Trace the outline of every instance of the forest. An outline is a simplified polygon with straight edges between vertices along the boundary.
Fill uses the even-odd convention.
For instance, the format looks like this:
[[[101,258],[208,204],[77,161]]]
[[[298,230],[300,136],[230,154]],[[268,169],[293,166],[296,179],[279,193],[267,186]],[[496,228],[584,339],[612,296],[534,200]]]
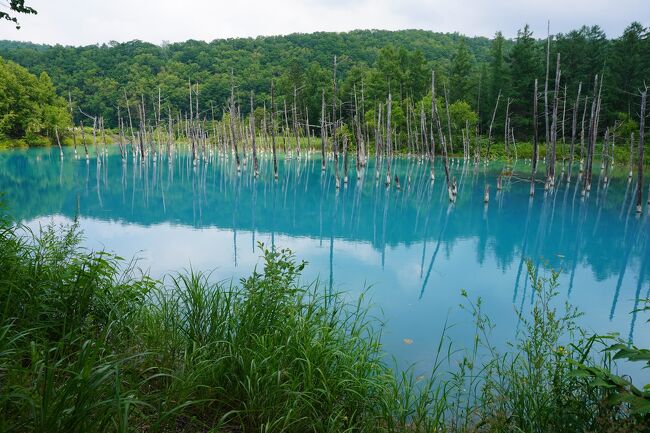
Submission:
[[[544,97],[554,92],[556,55],[561,54],[561,82],[558,89],[562,115],[562,135],[570,126],[570,117],[566,112],[572,108],[578,86],[582,83],[583,96],[597,74],[601,76],[601,125],[624,124],[638,120],[639,92],[650,77],[650,39],[648,29],[635,21],[629,25],[621,36],[611,40],[599,26],[585,26],[565,34],[535,35],[525,25],[512,41],[497,32],[492,39],[418,30],[389,31],[361,30],[344,33],[319,33],[237,39],[154,44],[136,41],[79,47],[0,41],[0,56],[24,66],[33,74],[49,74],[59,96],[68,100],[76,124],[85,118],[83,112],[102,118],[107,127],[118,127],[118,108],[125,112],[128,98],[142,100],[155,112],[156,104],[176,118],[188,111],[188,83],[192,83],[196,106],[202,117],[220,119],[227,114],[231,90],[241,115],[246,116],[251,108],[247,102],[251,91],[255,93],[256,107],[270,106],[271,81],[275,84],[276,106],[289,105],[291,122],[295,116],[301,125],[311,118],[314,135],[319,133],[322,97],[328,102],[328,114],[336,101],[342,122],[352,124],[354,91],[363,96],[357,103],[371,124],[379,105],[391,94],[393,128],[406,139],[407,118],[418,106],[431,107],[431,70],[436,72],[437,85],[447,94],[456,135],[467,126],[485,135],[490,123],[503,125],[508,115],[513,136],[520,140],[532,140],[534,80],[539,79],[540,108]],[[332,99],[332,61],[338,56],[336,99]],[[627,129],[637,129],[631,123]]]
[[[0,59],[0,143],[5,139],[18,139],[25,138],[33,142],[44,136],[55,136],[57,127],[61,128],[63,133],[66,127],[70,125],[70,114],[65,100],[57,95],[52,81],[46,72],[41,72],[38,77],[31,74],[24,68],[13,62]]]

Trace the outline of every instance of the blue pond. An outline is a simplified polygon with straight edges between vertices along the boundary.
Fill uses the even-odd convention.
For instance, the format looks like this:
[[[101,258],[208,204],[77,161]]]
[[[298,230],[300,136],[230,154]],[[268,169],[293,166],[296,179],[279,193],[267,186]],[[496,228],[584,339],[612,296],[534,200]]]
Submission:
[[[498,162],[476,166],[456,161],[451,168],[458,181],[458,201],[450,205],[441,164],[437,162],[435,183],[429,181],[428,164],[405,158],[393,160],[393,169],[401,179],[401,191],[376,180],[373,159],[360,180],[351,162],[348,184],[337,190],[331,161],[324,173],[318,156],[279,160],[279,179],[274,182],[270,157],[262,156],[259,179],[252,176],[251,164],[238,174],[233,159],[215,157],[194,167],[188,154],[179,152],[170,163],[164,158],[156,164],[122,163],[119,154],[108,154],[104,161],[75,159],[69,149],[61,161],[57,149],[32,149],[0,152],[0,189],[12,215],[29,226],[71,222],[78,215],[87,248],[112,250],[123,257],[140,257],[139,266],[158,277],[190,267],[213,272],[214,279],[229,280],[245,276],[260,262],[257,242],[291,249],[308,264],[303,277],[307,282],[318,278],[324,290],[346,291],[352,298],[365,290],[383,324],[384,349],[402,365],[416,363],[416,371],[428,369],[445,323],[453,323],[448,335],[458,347],[470,345],[473,333],[470,315],[459,308],[462,288],[473,298],[482,297],[485,310],[496,325],[492,339],[498,346],[513,337],[519,324],[514,309],[529,310],[535,295],[527,278],[525,259],[529,258],[540,272],[549,267],[561,271],[558,301],[572,303],[585,313],[580,322],[591,332],[615,332],[641,346],[650,347],[645,316],[631,312],[650,294],[648,211],[637,217],[632,198],[636,185],[623,174],[604,184],[595,170],[592,191],[584,198],[574,180],[546,193],[539,183],[533,200],[529,196],[529,164],[518,162],[513,176],[505,180],[503,190],[497,192],[496,179],[503,166]],[[485,183],[491,186],[489,205],[483,202]]]

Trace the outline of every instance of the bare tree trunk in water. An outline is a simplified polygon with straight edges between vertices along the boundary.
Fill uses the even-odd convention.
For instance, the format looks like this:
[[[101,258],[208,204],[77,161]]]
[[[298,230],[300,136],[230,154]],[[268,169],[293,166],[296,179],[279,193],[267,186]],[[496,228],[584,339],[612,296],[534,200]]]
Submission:
[[[86,159],[87,163],[89,160],[89,154],[88,149],[85,138],[85,131],[83,123],[83,121],[80,121],[81,131],[82,140],[82,144],[84,147]]]
[[[509,109],[512,101],[511,98],[507,98],[506,105],[506,110],[504,126],[504,145],[507,156],[509,157],[510,152],[509,143],[510,115]]]
[[[630,146],[629,167],[629,171],[628,178],[631,179],[633,175],[634,161],[634,132],[630,132]]]
[[[336,75],[337,65],[337,59],[334,55],[333,78],[333,96],[332,119],[332,133],[333,147],[335,168],[336,184],[336,188],[340,188],[340,183],[338,165],[338,156],[337,129],[337,79]]]
[[[553,187],[555,183],[555,170],[557,154],[557,127],[558,119],[560,79],[561,75],[560,66],[560,52],[557,56],[555,81],[554,86],[554,96],[552,116],[551,137],[551,153],[549,163],[549,172],[548,181],[551,187]]]
[[[326,150],[325,152],[326,144],[326,137],[327,133],[326,126],[326,112],[325,95],[325,91],[323,88],[322,93],[322,100],[321,123],[321,155],[322,159],[321,166],[321,170],[325,172],[326,164]]]
[[[569,169],[567,177],[567,182],[571,182],[572,173],[572,169],[574,161],[575,147],[575,143],[577,128],[577,116],[579,105],[582,84],[580,81],[578,88],[576,100],[574,104],[572,118],[572,124],[571,137],[570,150]]]
[[[72,124],[71,132],[72,132],[74,151],[74,155],[76,159],[77,156],[77,148],[76,133],[74,123],[73,110],[71,96],[71,92],[69,91],[69,96],[68,100],[69,108]]]
[[[271,128],[272,148],[273,162],[274,178],[277,179],[278,177],[277,158],[276,154],[275,131],[275,112],[274,89],[274,83],[272,79],[271,84]]]
[[[230,116],[229,122],[231,135],[232,144],[235,154],[237,170],[239,172],[241,171],[239,154],[238,151],[236,135],[235,130],[234,121],[236,113],[235,109],[234,92],[234,84],[231,85],[230,108],[229,112]]]
[[[548,149],[549,137],[550,137],[549,130],[549,124],[548,101],[548,86],[550,63],[550,20],[547,23],[547,40],[546,63],[545,85],[544,92],[544,104],[545,126],[545,144]]]
[[[391,123],[392,95],[389,93],[387,105],[387,115],[386,119],[387,125],[386,155],[387,161],[387,169],[386,186],[390,185],[391,181],[391,170],[392,148]]]
[[[427,140],[427,132],[426,117],[423,106],[421,107],[420,114],[421,132],[423,152],[426,150],[429,161],[430,176],[430,180],[435,180],[434,159],[433,147],[433,143],[429,143]]]
[[[58,147],[60,152],[60,159],[63,159],[63,153],[61,145],[60,138],[58,132],[58,128],[55,124],[55,134],[57,142]]]
[[[455,199],[453,192],[452,184],[450,179],[449,172],[449,166],[447,150],[445,139],[441,124],[439,115],[437,111],[437,104],[433,101],[433,113],[432,115],[435,121],[439,134],[440,145],[442,150],[444,163],[446,181],[448,190],[449,197],[450,201],[454,201]],[[432,74],[432,98],[435,102],[435,76],[436,75]]]
[[[640,124],[639,134],[637,170],[638,181],[637,190],[637,197],[636,212],[641,214],[642,210],[643,190],[643,161],[645,126],[645,115],[647,92],[647,87],[641,94]]]
[[[585,99],[583,111],[581,123],[580,140],[580,155],[579,172],[581,175],[584,171],[584,167],[585,145],[585,123],[589,97],[585,95]]]
[[[451,125],[450,116],[449,105],[448,90],[444,84],[443,83],[443,88],[445,99],[445,105],[447,121],[447,125],[449,141],[449,148],[451,153],[453,153],[453,146],[451,130]]]
[[[538,79],[535,79],[534,86],[534,95],[533,118],[533,127],[534,131],[533,144],[533,155],[531,163],[531,182],[533,182],[535,173],[536,173],[538,160],[539,133],[538,128]],[[531,195],[533,195],[533,190],[531,185]]]
[[[585,191],[590,191],[591,185],[592,168],[596,131],[595,133],[596,125],[596,114],[598,97],[596,95],[598,91],[598,75],[596,75],[594,79],[594,98],[592,102],[589,126],[589,134],[587,146],[587,157],[584,180],[583,195]]]
[[[254,94],[251,90],[250,103],[251,108],[250,115],[250,129],[253,159],[254,172],[254,176],[257,177],[259,173],[257,156],[255,124],[254,107]]]
[[[488,132],[488,142],[486,154],[486,159],[489,159],[490,148],[492,143],[492,132],[493,126],[501,95],[501,90],[500,90],[496,101],[491,120]]]

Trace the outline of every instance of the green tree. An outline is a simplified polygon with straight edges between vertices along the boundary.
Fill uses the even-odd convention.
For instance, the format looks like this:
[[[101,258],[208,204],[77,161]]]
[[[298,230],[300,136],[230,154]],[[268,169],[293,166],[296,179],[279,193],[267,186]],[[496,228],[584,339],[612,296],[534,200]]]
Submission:
[[[638,107],[638,90],[644,86],[644,80],[648,82],[647,66],[650,66],[650,55],[647,51],[650,47],[648,32],[640,23],[635,22],[626,28],[621,37],[613,41],[611,55],[612,59],[609,63],[609,75],[604,79],[608,89],[608,101],[621,112],[631,115],[635,115]]]
[[[565,35],[561,34],[556,36],[556,40],[552,47],[553,50],[561,54],[562,77],[562,81],[569,86],[568,91],[573,95],[577,90],[578,85],[581,81],[584,85],[593,82],[594,75],[601,73],[606,62],[608,51],[608,42],[604,33],[599,26],[583,26],[578,30],[574,30]],[[551,58],[555,59],[555,53],[552,53]]]
[[[534,89],[534,81],[536,77],[540,76],[542,64],[538,47],[528,24],[523,29],[518,31],[516,42],[509,53],[508,62],[511,76],[509,92],[506,96],[513,98],[510,110],[512,125],[518,135],[530,136],[532,132],[533,97]],[[505,106],[505,101],[500,106],[502,111]]]
[[[461,38],[459,42],[455,53],[451,61],[449,76],[449,91],[451,102],[462,100],[468,101],[472,99],[471,92],[473,86],[472,77],[474,66],[474,61],[468,48],[467,43],[465,38]]]
[[[484,107],[481,111],[485,123],[489,123],[491,119],[491,114],[497,99],[500,92],[505,95],[509,93],[509,77],[507,65],[505,59],[505,39],[501,32],[497,32],[493,40],[490,52],[491,56],[489,67],[489,73],[487,90],[487,94],[485,99],[486,103]],[[495,120],[503,122],[503,116],[500,112]]]
[[[0,58],[0,137],[16,139],[20,138],[33,139],[37,137],[54,133],[55,127],[64,132],[70,124],[70,119],[65,100],[56,95],[53,85],[47,73],[42,72],[38,78],[22,67],[12,62]]]
[[[458,148],[462,149],[462,138],[463,134],[462,131],[469,128],[470,137],[474,138],[474,133],[478,120],[478,115],[472,108],[470,104],[465,101],[457,101],[449,105],[449,109],[452,129],[452,133],[454,136],[454,143],[457,143]]]

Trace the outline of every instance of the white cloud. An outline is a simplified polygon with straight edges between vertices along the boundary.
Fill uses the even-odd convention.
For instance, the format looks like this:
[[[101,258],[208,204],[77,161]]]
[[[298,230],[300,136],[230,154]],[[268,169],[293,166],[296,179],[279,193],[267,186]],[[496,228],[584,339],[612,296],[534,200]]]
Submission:
[[[458,32],[470,35],[492,36],[498,29],[511,38],[525,23],[529,23],[537,36],[545,36],[547,19],[551,20],[551,32],[565,32],[584,25],[599,24],[610,37],[617,37],[629,23],[635,20],[650,25],[650,10],[647,6],[647,0],[619,0],[614,6],[610,0],[500,0],[309,0],[303,1],[281,0],[245,0],[231,1],[189,0],[182,2],[170,0],[101,0],[32,0],[27,2],[38,11],[38,15],[21,17],[22,30],[17,30],[8,22],[0,23],[0,39],[26,40],[35,42],[79,45],[139,39],[157,43],[190,39],[211,40],[220,38],[286,34],[295,32],[308,33],[319,31],[345,31],[355,29],[387,29],[392,30],[415,28],[444,32]]]

